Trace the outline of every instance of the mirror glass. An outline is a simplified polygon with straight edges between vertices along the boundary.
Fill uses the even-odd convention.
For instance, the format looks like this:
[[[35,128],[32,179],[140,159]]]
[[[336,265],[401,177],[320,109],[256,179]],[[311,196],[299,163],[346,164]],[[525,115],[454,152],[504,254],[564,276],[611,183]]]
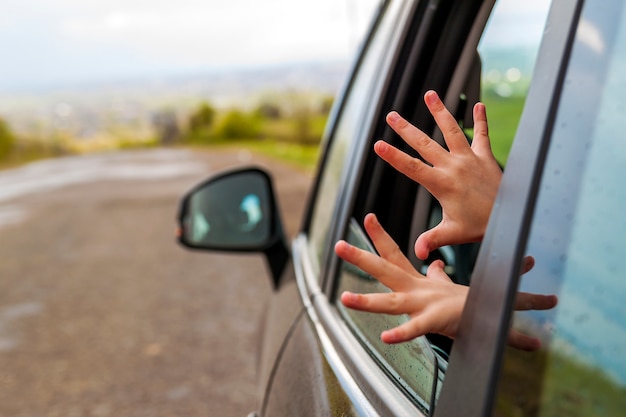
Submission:
[[[247,171],[223,176],[209,182],[192,192],[188,197],[183,215],[183,238],[188,245],[200,248],[223,249],[259,249],[267,244],[271,237],[271,195],[268,179],[259,171]]]

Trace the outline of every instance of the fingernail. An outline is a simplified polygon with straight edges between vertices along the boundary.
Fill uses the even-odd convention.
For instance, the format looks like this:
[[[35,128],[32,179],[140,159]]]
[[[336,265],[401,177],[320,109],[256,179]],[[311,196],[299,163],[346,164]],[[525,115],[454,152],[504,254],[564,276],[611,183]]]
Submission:
[[[366,214],[364,221],[369,221],[376,222],[378,221],[376,215],[373,213],[370,213]]]
[[[342,293],[341,298],[342,303],[351,303],[355,301],[356,301],[357,298],[356,294],[352,293],[348,291],[346,291]]]
[[[430,105],[434,104],[437,101],[438,97],[437,93],[434,91],[430,90],[425,93],[424,99],[426,103],[426,104]]]
[[[387,330],[382,332],[380,336],[381,341],[382,341],[387,344],[394,344],[398,342],[398,340],[397,336],[393,330],[392,328],[391,330]]]
[[[387,143],[382,140],[380,140],[375,143],[374,148],[375,152],[380,155],[384,154],[387,151],[388,147]]]
[[[397,122],[399,119],[399,115],[397,112],[393,111],[389,113],[388,112],[387,118],[388,122],[393,123]]]

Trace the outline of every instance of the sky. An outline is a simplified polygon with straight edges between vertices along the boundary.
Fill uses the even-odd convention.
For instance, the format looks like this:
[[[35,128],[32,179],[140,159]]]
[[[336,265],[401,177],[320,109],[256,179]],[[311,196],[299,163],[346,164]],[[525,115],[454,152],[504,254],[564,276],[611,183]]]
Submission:
[[[3,0],[0,18],[0,90],[43,87],[65,84],[149,76],[171,75],[237,67],[266,66],[289,63],[347,60],[351,59],[369,23],[378,0],[174,0]]]

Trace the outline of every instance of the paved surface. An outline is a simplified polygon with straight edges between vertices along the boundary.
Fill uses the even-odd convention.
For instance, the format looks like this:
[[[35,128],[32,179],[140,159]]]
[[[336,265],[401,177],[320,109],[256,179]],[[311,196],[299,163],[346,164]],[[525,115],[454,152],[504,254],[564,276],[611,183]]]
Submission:
[[[271,291],[262,257],[210,254],[186,251],[176,244],[173,236],[178,198],[184,191],[214,171],[251,162],[269,167],[273,173],[287,230],[293,236],[309,189],[310,175],[251,156],[247,153],[214,153],[164,149],[69,158],[40,162],[15,170],[0,172],[0,417],[165,416],[244,416],[256,408],[256,342],[259,336],[259,317]]]

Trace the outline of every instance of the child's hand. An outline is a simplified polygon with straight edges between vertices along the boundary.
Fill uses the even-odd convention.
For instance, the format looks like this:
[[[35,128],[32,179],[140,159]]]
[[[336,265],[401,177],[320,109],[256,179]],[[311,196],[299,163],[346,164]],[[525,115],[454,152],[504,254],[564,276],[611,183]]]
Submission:
[[[380,157],[402,173],[425,187],[441,204],[443,212],[443,219],[436,227],[421,234],[415,244],[415,252],[418,258],[426,259],[430,251],[446,245],[473,242],[482,240],[501,179],[502,172],[491,150],[489,138],[485,106],[479,102],[473,108],[474,124],[474,138],[470,146],[461,128],[434,91],[428,91],[424,97],[425,102],[443,134],[449,151],[445,149],[420,130],[409,123],[394,111],[388,114],[387,121],[391,128],[402,137],[404,141],[419,153],[429,164],[412,157],[383,141],[376,142],[373,149]]]
[[[366,230],[380,256],[353,246],[344,241],[336,242],[335,251],[338,256],[376,278],[393,291],[389,293],[357,294],[348,292],[342,293],[341,300],[346,307],[364,311],[397,315],[406,314],[410,317],[409,321],[393,329],[387,330],[381,334],[382,341],[388,343],[400,343],[430,333],[438,333],[452,338],[456,336],[460,319],[468,292],[468,287],[453,283],[444,271],[443,261],[435,261],[429,267],[425,276],[416,271],[410,262],[382,227],[373,214],[368,214],[363,222]],[[516,304],[517,310],[540,309],[550,309],[556,305],[556,297],[519,292]],[[538,339],[513,331],[508,342],[513,346],[525,350],[537,350],[540,345]],[[523,270],[532,268],[532,258],[527,258]]]

